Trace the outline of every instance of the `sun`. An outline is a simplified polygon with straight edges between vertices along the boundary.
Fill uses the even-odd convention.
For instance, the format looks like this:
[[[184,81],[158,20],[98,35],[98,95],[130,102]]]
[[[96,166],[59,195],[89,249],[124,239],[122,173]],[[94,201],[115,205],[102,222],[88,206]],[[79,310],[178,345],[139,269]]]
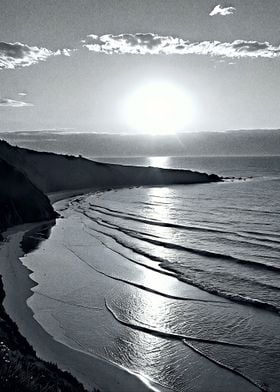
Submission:
[[[125,121],[130,129],[144,132],[155,133],[172,133],[180,131],[184,131],[191,121],[193,116],[193,107],[191,99],[183,89],[174,84],[167,82],[154,82],[142,86],[129,96],[125,101],[123,109]]]

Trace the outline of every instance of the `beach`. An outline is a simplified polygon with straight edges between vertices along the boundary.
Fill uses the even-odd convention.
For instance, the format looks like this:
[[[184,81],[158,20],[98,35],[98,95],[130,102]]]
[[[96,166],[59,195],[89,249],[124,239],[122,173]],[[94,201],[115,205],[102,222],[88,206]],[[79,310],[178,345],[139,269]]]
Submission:
[[[161,308],[169,306],[166,300],[185,301],[191,299],[195,306],[188,309],[205,319],[205,309],[223,311],[227,308],[227,301],[179,281],[169,272],[162,269],[158,263],[143,264],[143,259],[138,265],[129,263],[120,254],[112,253],[102,246],[102,241],[92,238],[85,230],[86,218],[77,212],[77,206],[87,195],[59,201],[55,203],[55,209],[64,217],[58,219],[49,238],[42,242],[42,229],[38,228],[30,232],[30,227],[11,235],[5,252],[7,271],[1,271],[7,296],[4,304],[8,312],[17,323],[22,333],[35,348],[39,357],[57,363],[60,368],[68,370],[89,388],[94,386],[106,391],[158,390],[163,391],[171,389],[170,381],[174,383],[174,390],[184,390],[188,381],[193,391],[251,391],[262,390],[262,386],[237,370],[214,360],[209,360],[196,343],[201,344],[213,339],[213,332],[193,335],[190,340],[185,340],[188,345],[188,351],[184,347],[185,333],[169,332],[170,343],[166,342],[167,329],[162,327],[168,323],[168,313]],[[133,317],[133,329],[131,329],[131,319],[124,315],[120,318],[118,311],[122,298],[128,299],[139,298],[147,313],[145,318],[156,323],[154,329],[146,326],[139,319]],[[25,232],[25,238],[35,237],[40,246],[24,258],[18,246]],[[183,364],[184,378],[176,365],[171,374],[166,370],[165,349],[176,364]],[[219,340],[226,340],[216,335],[213,342],[219,345]],[[132,340],[135,346],[130,352],[128,342]],[[13,288],[16,280],[18,289],[15,296]],[[114,301],[108,299],[108,293],[112,293]],[[63,196],[59,194],[54,200]],[[241,340],[237,345],[245,343]],[[160,274],[160,282],[157,270]],[[127,371],[121,367],[127,367]]]
[[[0,248],[1,260],[1,273],[5,292],[4,307],[12,319],[16,322],[20,332],[35,349],[37,356],[42,359],[55,363],[61,368],[68,371],[84,384],[88,390],[99,387],[98,382],[102,383],[104,390],[109,391],[128,391],[135,390],[143,392],[154,389],[151,385],[147,387],[136,374],[134,375],[118,366],[106,362],[100,358],[86,355],[76,347],[74,351],[67,346],[56,341],[40,326],[33,316],[32,310],[28,307],[26,302],[32,293],[32,289],[36,283],[29,277],[30,271],[19,262],[19,258],[23,256],[23,252],[20,245],[24,234],[30,230],[38,227],[38,224],[28,224],[8,230],[4,235],[9,240]],[[56,196],[60,199],[62,194]],[[100,377],[103,381],[98,381]]]

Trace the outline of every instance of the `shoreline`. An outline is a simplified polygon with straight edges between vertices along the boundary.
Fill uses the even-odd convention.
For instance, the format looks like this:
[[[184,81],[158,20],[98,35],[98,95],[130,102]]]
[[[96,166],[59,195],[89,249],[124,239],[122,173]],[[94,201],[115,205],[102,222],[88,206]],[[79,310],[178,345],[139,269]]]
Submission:
[[[68,392],[86,392],[82,384],[71,374],[58,368],[56,364],[40,359],[37,355],[34,349],[26,339],[20,333],[17,325],[10,317],[5,310],[3,303],[6,295],[3,286],[2,277],[0,274],[0,334],[1,338],[0,347],[0,377],[1,391],[5,392],[16,391],[26,391],[48,390],[54,388],[62,389]],[[94,388],[94,392],[101,392]]]
[[[18,250],[15,255],[8,251],[6,258],[9,262],[9,268],[3,273],[0,269],[0,273],[6,276],[8,281],[4,305],[7,312],[17,324],[21,333],[34,348],[39,358],[56,363],[60,369],[66,370],[80,381],[85,387],[91,391],[93,387],[100,389],[101,392],[128,392],[135,391],[140,392],[156,391],[166,392],[171,390],[168,388],[155,384],[149,382],[148,378],[143,377],[107,360],[101,358],[95,355],[88,354],[84,352],[60,342],[54,337],[43,329],[39,322],[35,320],[33,312],[26,302],[32,297],[33,289],[37,286],[37,282],[31,276],[33,271],[29,269],[19,261],[19,257],[23,257],[23,252],[20,246],[20,242],[24,234],[32,228],[38,228],[45,223],[41,222],[12,228],[5,233],[10,237],[10,242],[5,243],[9,248]],[[48,195],[57,212],[67,209],[66,205],[71,198],[91,192],[102,192],[110,189],[107,186],[106,189],[92,188],[83,189],[72,191],[58,192]],[[13,292],[13,285],[14,279],[18,280],[19,292],[15,295]],[[88,374],[95,374],[89,379]],[[89,367],[89,358],[92,363]],[[13,271],[14,277],[10,276]],[[98,375],[100,378],[100,383],[98,381]],[[239,382],[235,380],[238,386]],[[102,387],[98,386],[102,383]]]
[[[0,267],[5,295],[3,305],[6,312],[16,324],[19,331],[34,349],[38,358],[53,363],[57,364],[59,369],[67,371],[72,375],[90,391],[94,388],[98,388],[102,392],[129,392],[133,390],[141,392],[156,391],[169,391],[169,389],[155,385],[147,379],[120,366],[94,355],[90,355],[61,343],[53,338],[35,319],[32,311],[27,302],[33,295],[33,288],[37,286],[37,282],[31,278],[32,271],[19,262],[19,258],[25,256],[20,244],[25,233],[32,229],[38,228],[48,222],[37,222],[13,227],[2,233],[5,240],[0,248],[0,254],[6,260]],[[105,191],[108,187],[101,189],[91,188],[69,191],[57,192],[47,195],[53,205],[59,202],[65,203],[73,197],[91,192]],[[93,383],[92,378],[88,379],[86,374],[95,373],[96,375],[95,379],[102,378]],[[98,383],[102,380],[103,387],[101,389]],[[14,291],[15,283],[18,289]],[[89,367],[89,362],[93,364]],[[87,368],[86,372],[83,371]]]

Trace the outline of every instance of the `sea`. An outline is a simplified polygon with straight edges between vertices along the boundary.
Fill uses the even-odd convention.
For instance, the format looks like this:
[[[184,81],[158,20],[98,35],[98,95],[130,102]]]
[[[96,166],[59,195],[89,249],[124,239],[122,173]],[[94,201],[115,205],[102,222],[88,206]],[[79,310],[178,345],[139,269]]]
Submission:
[[[73,348],[104,359],[142,377],[157,390],[212,392],[280,391],[280,156],[221,156],[217,157],[181,157],[91,158],[103,162],[185,169],[217,174],[228,178],[220,183],[114,189],[74,197],[65,204],[57,203],[57,208],[63,216],[52,228],[43,226],[25,235],[27,253],[20,261],[32,271],[32,278],[36,283],[28,303],[34,314],[34,318],[57,340]],[[35,239],[39,242],[30,251],[30,242]]]

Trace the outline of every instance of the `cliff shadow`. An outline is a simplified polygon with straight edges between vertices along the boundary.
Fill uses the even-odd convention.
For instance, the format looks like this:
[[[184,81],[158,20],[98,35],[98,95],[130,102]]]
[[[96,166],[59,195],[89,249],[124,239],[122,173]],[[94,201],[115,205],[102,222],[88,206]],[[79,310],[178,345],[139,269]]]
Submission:
[[[20,244],[21,247],[24,253],[27,254],[32,252],[39,248],[39,247],[41,243],[42,242],[50,237],[52,228],[55,226],[56,222],[55,220],[52,220],[39,225],[25,233]]]

